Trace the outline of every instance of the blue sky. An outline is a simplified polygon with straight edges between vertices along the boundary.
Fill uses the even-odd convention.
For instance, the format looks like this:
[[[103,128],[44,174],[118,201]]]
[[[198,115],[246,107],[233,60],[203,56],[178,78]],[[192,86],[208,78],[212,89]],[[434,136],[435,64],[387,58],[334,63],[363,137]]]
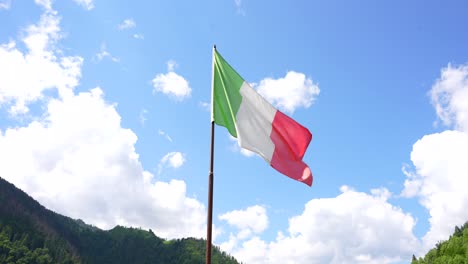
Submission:
[[[304,158],[314,174],[313,186],[309,188],[278,173],[260,158],[241,151],[223,127],[216,127],[215,154],[215,200],[214,204],[215,244],[247,263],[317,263],[408,263],[413,253],[420,257],[438,241],[448,238],[454,227],[468,220],[467,166],[465,160],[468,155],[468,39],[466,32],[468,5],[463,1],[260,1],[238,0],[212,1],[108,1],[104,0],[30,1],[0,0],[0,176],[10,181],[52,210],[106,229],[118,224],[153,229],[161,238],[205,237],[207,184],[209,163],[211,59],[213,43],[228,62],[265,97],[312,132],[313,139]]]

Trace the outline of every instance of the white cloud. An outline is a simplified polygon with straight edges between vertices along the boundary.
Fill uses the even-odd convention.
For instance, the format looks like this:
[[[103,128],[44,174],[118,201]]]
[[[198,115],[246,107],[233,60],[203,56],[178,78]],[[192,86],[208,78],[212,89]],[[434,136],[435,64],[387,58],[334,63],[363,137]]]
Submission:
[[[81,75],[81,66],[83,59],[77,56],[63,56],[63,52],[56,48],[56,43],[62,36],[60,32],[59,21],[55,11],[51,10],[50,2],[42,0],[39,4],[43,5],[47,9],[37,24],[28,26],[24,32],[24,37],[20,40],[25,43],[26,51],[24,52],[17,48],[15,40],[0,45],[0,105],[5,104],[9,107],[9,112],[14,115],[29,112],[28,104],[37,101],[43,97],[43,92],[47,90],[56,89],[61,97],[71,95],[73,88],[77,86]]]
[[[412,171],[404,166],[404,172],[407,177],[402,195],[408,197],[419,197],[419,201],[429,212],[430,216],[429,220],[430,226],[429,231],[424,235],[423,239],[425,250],[432,248],[437,241],[446,239],[453,233],[454,227],[462,225],[468,218],[468,194],[465,187],[468,183],[468,164],[465,159],[468,155],[468,98],[468,64],[457,67],[449,66],[441,70],[441,76],[434,84],[430,92],[432,101],[439,119],[445,124],[455,129],[424,136],[414,144],[410,155],[416,171]]]
[[[174,72],[174,69],[177,65],[175,61],[170,60],[167,64],[168,64],[168,73],[164,74],[157,74],[152,81],[153,87],[154,87],[153,92],[160,92],[171,97],[176,99],[176,100],[180,101],[186,98],[190,97],[192,89],[190,87],[188,81],[181,76]]]
[[[238,241],[237,237],[232,234],[230,234],[229,239],[226,241],[220,244],[219,246],[222,251],[228,252],[232,252],[233,250],[237,245]]]
[[[275,79],[267,78],[261,80],[259,84],[253,84],[253,87],[266,99],[281,110],[292,115],[297,108],[302,107],[307,108],[311,106],[315,99],[320,94],[320,90],[317,84],[313,83],[312,79],[308,78],[302,73],[291,71],[289,71],[284,78]]]
[[[94,8],[94,5],[93,0],[73,0],[73,1],[87,10],[90,10]]]
[[[11,6],[11,0],[0,0],[0,11],[1,9],[8,10],[9,10]]]
[[[313,199],[306,204],[303,213],[289,219],[288,235],[279,232],[275,241],[269,242],[264,241],[257,237],[253,237],[237,245],[239,240],[235,240],[231,237],[224,246],[232,248],[231,253],[240,260],[246,263],[377,263],[391,263],[410,259],[412,254],[419,248],[419,242],[414,236],[412,231],[415,224],[413,217],[387,202],[386,198],[390,196],[388,190],[382,188],[371,191],[375,194],[368,194],[356,191],[347,187],[341,188],[343,193],[333,198]]]
[[[0,104],[11,105],[10,111],[19,110],[26,111],[28,103],[42,99],[42,92],[47,89],[58,89],[58,97],[44,99],[43,113],[34,113],[33,121],[25,125],[0,129],[0,175],[26,192],[45,206],[57,212],[75,218],[80,218],[91,224],[104,228],[110,228],[118,224],[152,229],[160,236],[169,238],[193,236],[204,237],[206,230],[206,211],[204,205],[196,199],[187,196],[185,181],[176,180],[165,182],[155,180],[152,174],[144,170],[135,149],[137,137],[131,130],[121,127],[121,118],[114,105],[104,101],[102,89],[98,88],[77,94],[72,90],[77,86],[81,71],[82,58],[78,57],[64,57],[54,44],[61,38],[59,23],[56,12],[50,8],[50,1],[37,1],[46,8],[38,24],[27,27],[23,41],[26,47],[26,52],[19,51],[14,41],[0,46]],[[176,161],[171,160],[173,166],[179,166]],[[214,235],[220,233],[215,229]]]
[[[107,51],[107,48],[105,43],[102,43],[100,49],[100,51],[96,54],[96,58],[98,62],[104,60],[102,59],[108,58],[112,61],[115,62],[119,62],[120,60],[119,58],[114,56]]]
[[[171,152],[167,154],[161,159],[161,163],[170,165],[170,167],[174,168],[178,168],[182,166],[184,164],[185,160],[184,155],[180,152]]]
[[[35,2],[36,4],[41,6],[47,11],[53,11],[52,8],[52,0],[35,0]]]
[[[0,158],[2,162],[0,174],[52,210],[76,218],[80,218],[101,228],[109,228],[119,224],[153,229],[158,234],[164,237],[177,237],[190,236],[203,237],[205,233],[205,206],[197,200],[186,196],[186,186],[183,181],[173,180],[169,182],[154,181],[153,176],[142,168],[134,147],[137,137],[131,130],[122,128],[120,124],[121,117],[116,111],[115,106],[107,104],[103,99],[101,89],[97,88],[90,91],[63,99],[53,99],[48,104],[47,111],[42,119],[35,121],[24,127],[9,128],[0,134]],[[170,166],[179,167],[183,162],[183,154],[175,153],[167,157]]]
[[[417,196],[419,191],[421,187],[421,182],[418,178],[418,175],[412,171],[411,170],[409,165],[405,164],[402,168],[402,172],[404,173],[407,178],[404,183],[404,189],[401,194],[401,196],[407,198],[411,198]]]
[[[260,238],[256,236],[248,240],[243,242],[241,247],[236,251],[234,256],[243,263],[249,264],[256,263],[260,264],[263,263],[307,263],[305,262],[294,262],[287,258],[280,260],[274,260],[270,261],[268,258],[269,246],[266,242],[260,239]]]
[[[416,193],[419,198],[422,205],[428,209],[430,216],[429,220],[430,224],[430,229],[423,238],[427,249],[433,247],[436,242],[442,240],[446,240],[453,232],[455,226],[464,224],[468,217],[468,194],[465,187],[468,186],[468,165],[466,161],[468,156],[468,134],[460,131],[446,131],[444,132],[425,136],[414,144],[411,159],[416,169],[415,176],[407,180],[404,191]],[[417,186],[417,191],[410,189],[412,186]]]
[[[449,64],[446,68],[442,69],[440,77],[433,86],[430,93],[431,95],[432,102],[436,110],[438,116],[445,125],[453,125],[455,129],[461,130],[468,133],[468,65],[462,65],[458,67],[454,67]]]
[[[120,30],[124,30],[129,29],[136,27],[136,25],[135,21],[131,18],[127,19],[126,18],[123,22],[118,25],[118,27]]]
[[[142,34],[133,34],[133,36],[135,39],[139,39],[143,40],[144,39],[144,35]]]
[[[161,173],[162,169],[165,167],[171,167],[175,169],[176,169],[182,166],[185,162],[186,161],[185,156],[183,153],[179,152],[169,152],[171,153],[167,153],[160,161],[158,166],[159,168],[159,173]]]
[[[385,201],[392,197],[392,193],[387,189],[382,187],[381,188],[371,189],[371,193],[375,198],[379,198],[384,201]]]
[[[234,210],[223,214],[218,216],[219,219],[226,221],[229,225],[234,226],[237,230],[237,234],[235,235],[231,233],[228,240],[220,244],[220,248],[224,251],[228,252],[232,252],[234,248],[236,248],[239,242],[244,241],[252,236],[252,235],[261,233],[268,228],[269,222],[265,206],[256,205],[247,208],[243,210]]]
[[[245,230],[251,231],[258,234],[263,232],[268,226],[268,218],[265,207],[259,205],[255,205],[247,208],[244,210],[234,210],[223,214],[218,217],[221,220],[227,221],[230,225],[234,226],[240,230],[241,232]]]
[[[120,30],[127,30],[132,29],[136,27],[136,23],[133,18],[129,18],[124,20],[119,24],[118,23],[117,28]],[[136,33],[132,34],[132,36],[133,38],[142,40],[144,39],[144,35],[140,33]]]
[[[172,142],[172,138],[164,131],[160,129],[158,130],[158,134],[162,136],[168,140],[170,142]]]

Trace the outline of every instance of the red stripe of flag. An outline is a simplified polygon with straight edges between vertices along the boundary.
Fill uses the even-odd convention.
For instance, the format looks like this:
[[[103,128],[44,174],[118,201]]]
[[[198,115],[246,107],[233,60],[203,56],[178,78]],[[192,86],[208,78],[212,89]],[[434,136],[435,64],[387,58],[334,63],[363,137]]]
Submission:
[[[270,136],[275,146],[275,148],[271,162],[271,166],[286,176],[304,183],[310,186],[312,185],[313,177],[310,168],[302,160],[306,150],[312,138],[312,135],[309,130],[278,110],[275,115],[272,126],[272,130]]]

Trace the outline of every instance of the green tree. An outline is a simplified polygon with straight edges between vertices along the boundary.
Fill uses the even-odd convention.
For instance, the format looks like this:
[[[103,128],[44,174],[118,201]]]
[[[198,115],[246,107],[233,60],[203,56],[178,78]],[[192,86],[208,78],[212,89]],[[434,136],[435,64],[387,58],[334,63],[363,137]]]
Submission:
[[[415,259],[417,258],[413,255],[411,264],[468,264],[468,221],[461,227],[456,226],[453,235],[446,241],[440,241],[436,244],[435,248],[431,249],[423,258]]]

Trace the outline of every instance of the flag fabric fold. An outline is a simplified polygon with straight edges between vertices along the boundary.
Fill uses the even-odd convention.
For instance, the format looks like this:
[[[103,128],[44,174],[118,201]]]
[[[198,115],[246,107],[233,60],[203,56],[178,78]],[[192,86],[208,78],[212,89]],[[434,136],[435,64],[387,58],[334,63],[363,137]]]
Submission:
[[[311,186],[313,179],[311,171],[307,165],[302,160],[306,150],[313,136],[309,130],[275,108],[252,88],[224,59],[215,48],[213,54],[213,72],[211,116],[213,121],[218,125],[226,127],[231,135],[238,139],[240,147],[250,150],[258,154],[276,170],[291,178]]]

